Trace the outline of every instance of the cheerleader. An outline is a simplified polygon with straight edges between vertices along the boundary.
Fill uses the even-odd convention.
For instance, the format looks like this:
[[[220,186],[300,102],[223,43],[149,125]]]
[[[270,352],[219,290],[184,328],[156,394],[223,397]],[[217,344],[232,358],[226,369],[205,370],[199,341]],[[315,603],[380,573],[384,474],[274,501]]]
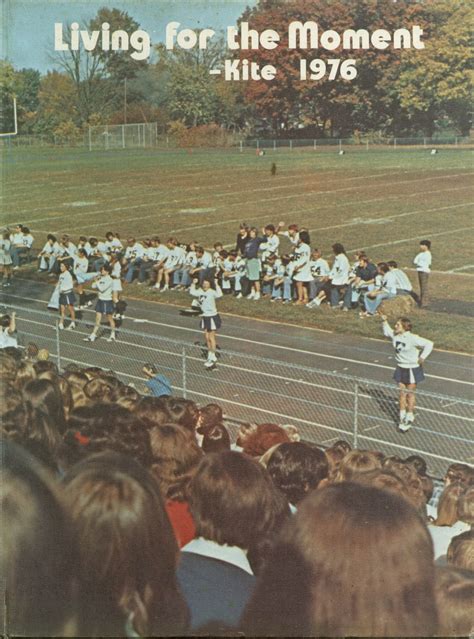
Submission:
[[[221,327],[222,323],[216,307],[216,299],[220,298],[223,294],[221,289],[218,285],[213,289],[209,280],[204,280],[199,288],[199,278],[194,278],[189,292],[193,297],[198,298],[201,310],[201,327],[204,331],[205,338],[208,351],[208,356],[207,361],[203,364],[207,368],[213,368],[217,362],[216,351],[216,331]]]
[[[400,391],[399,400],[400,417],[399,430],[404,433],[409,430],[414,423],[415,394],[417,383],[424,381],[424,375],[422,365],[433,349],[433,342],[411,333],[412,323],[408,318],[399,318],[392,330],[386,316],[382,315],[384,336],[391,338],[395,349],[397,366],[394,375],[394,380],[398,383]]]
[[[106,315],[108,321],[111,329],[111,333],[107,341],[110,342],[116,341],[115,328],[115,322],[113,316],[114,309],[113,304],[113,280],[110,274],[112,270],[110,264],[105,264],[101,267],[100,274],[92,284],[92,288],[98,289],[98,300],[96,306],[96,316],[94,329],[90,335],[83,340],[93,342],[96,340],[98,331],[101,325],[102,315]]]
[[[10,235],[8,231],[4,231],[2,235],[0,242],[0,266],[2,267],[3,281],[2,283],[4,287],[9,287],[11,284],[12,264]]]
[[[60,272],[58,283],[60,320],[58,326],[60,330],[64,330],[64,323],[67,307],[71,318],[71,322],[66,330],[72,330],[76,327],[75,320],[75,311],[74,306],[76,299],[73,289],[74,285],[72,274],[71,274],[69,265],[66,261],[62,261],[59,266]]]

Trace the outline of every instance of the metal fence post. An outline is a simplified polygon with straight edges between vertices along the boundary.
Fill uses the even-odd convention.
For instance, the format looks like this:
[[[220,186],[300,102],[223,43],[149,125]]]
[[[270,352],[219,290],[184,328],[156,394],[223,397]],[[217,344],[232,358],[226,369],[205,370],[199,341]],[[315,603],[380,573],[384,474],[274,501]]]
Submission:
[[[356,381],[354,388],[354,408],[353,425],[354,429],[353,434],[353,447],[357,449],[358,443],[358,426],[359,428],[358,419],[358,415],[359,409],[358,405],[359,401],[359,387]]]
[[[313,149],[316,150],[317,146],[317,142],[315,138],[313,141]]]
[[[242,140],[240,140],[239,145],[240,153],[244,152],[243,151],[243,144]]]
[[[293,148],[293,140],[290,140],[290,150],[294,149]]]
[[[56,323],[56,340],[57,360],[57,366],[60,371],[61,368],[61,364],[60,343],[60,335],[59,324],[59,320],[57,320]]]
[[[187,396],[186,379],[186,348],[184,345],[182,348],[182,395],[185,400]]]

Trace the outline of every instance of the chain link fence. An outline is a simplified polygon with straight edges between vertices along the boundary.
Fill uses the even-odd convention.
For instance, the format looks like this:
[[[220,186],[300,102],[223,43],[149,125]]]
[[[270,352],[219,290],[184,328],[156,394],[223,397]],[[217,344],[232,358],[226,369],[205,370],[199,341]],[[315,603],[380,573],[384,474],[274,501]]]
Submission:
[[[18,308],[18,343],[25,348],[30,341],[49,350],[51,357],[62,370],[68,365],[95,366],[114,371],[121,380],[135,386],[139,392],[145,392],[145,379],[141,371],[143,363],[152,363],[170,380],[174,394],[194,400],[201,405],[211,402],[220,404],[228,418],[235,422],[293,424],[299,428],[302,439],[326,446],[339,439],[347,439],[354,447],[374,449],[403,457],[417,453],[426,458],[432,475],[442,477],[451,462],[472,463],[474,448],[474,401],[461,397],[442,395],[418,390],[415,426],[405,434],[398,431],[398,389],[393,385],[322,370],[312,366],[303,366],[226,349],[219,353],[217,367],[208,371],[203,365],[207,355],[204,344],[172,339],[151,334],[152,327],[143,325],[143,332],[119,327],[116,342],[106,342],[111,330],[104,324],[95,343],[82,341],[91,331],[94,315],[91,310],[83,315],[75,331],[59,330],[56,314]]]
[[[241,152],[248,149],[258,151],[300,150],[325,151],[366,150],[364,151],[391,149],[430,148],[445,147],[456,148],[460,147],[469,148],[474,144],[473,138],[460,136],[442,137],[413,137],[409,138],[395,137],[374,137],[368,138],[361,136],[356,136],[349,138],[322,138],[302,139],[298,138],[292,139],[272,139],[264,138],[243,140],[239,144]]]

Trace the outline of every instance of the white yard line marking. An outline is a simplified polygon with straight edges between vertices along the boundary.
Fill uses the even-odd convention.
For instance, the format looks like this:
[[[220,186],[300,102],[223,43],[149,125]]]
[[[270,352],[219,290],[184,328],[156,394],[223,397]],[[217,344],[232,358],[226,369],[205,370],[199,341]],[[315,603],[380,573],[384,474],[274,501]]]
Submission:
[[[474,264],[469,264],[471,265],[467,265],[460,267],[458,267],[454,269],[447,271],[447,273],[456,273],[461,271],[474,269]]]

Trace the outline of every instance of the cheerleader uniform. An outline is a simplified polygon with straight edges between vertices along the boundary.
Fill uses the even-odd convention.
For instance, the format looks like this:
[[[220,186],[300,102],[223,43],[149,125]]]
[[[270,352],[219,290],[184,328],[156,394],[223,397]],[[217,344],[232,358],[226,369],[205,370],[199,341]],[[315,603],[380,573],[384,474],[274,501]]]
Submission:
[[[108,315],[112,315],[114,311],[114,307],[112,299],[113,287],[113,280],[111,276],[107,274],[100,277],[97,281],[93,282],[92,287],[98,290],[98,300],[95,309],[97,313]]]
[[[383,332],[385,336],[391,338],[396,353],[395,357],[397,364],[393,377],[396,382],[406,385],[412,384],[416,384],[424,380],[423,368],[419,364],[419,358],[426,359],[432,351],[434,346],[433,342],[407,331],[397,335],[386,320],[383,324]]]
[[[59,288],[59,306],[72,306],[76,303],[76,298],[73,289],[73,279],[71,273],[68,271],[60,272],[58,284]]]
[[[205,291],[201,288],[197,288],[193,282],[189,291],[192,296],[198,299],[201,310],[201,319],[200,328],[206,331],[216,331],[222,326],[222,322],[216,307],[216,299],[217,299],[223,296],[222,290],[217,285],[215,290],[211,288]]]
[[[9,266],[12,264],[11,249],[11,243],[9,239],[0,239],[0,265],[5,266]]]

